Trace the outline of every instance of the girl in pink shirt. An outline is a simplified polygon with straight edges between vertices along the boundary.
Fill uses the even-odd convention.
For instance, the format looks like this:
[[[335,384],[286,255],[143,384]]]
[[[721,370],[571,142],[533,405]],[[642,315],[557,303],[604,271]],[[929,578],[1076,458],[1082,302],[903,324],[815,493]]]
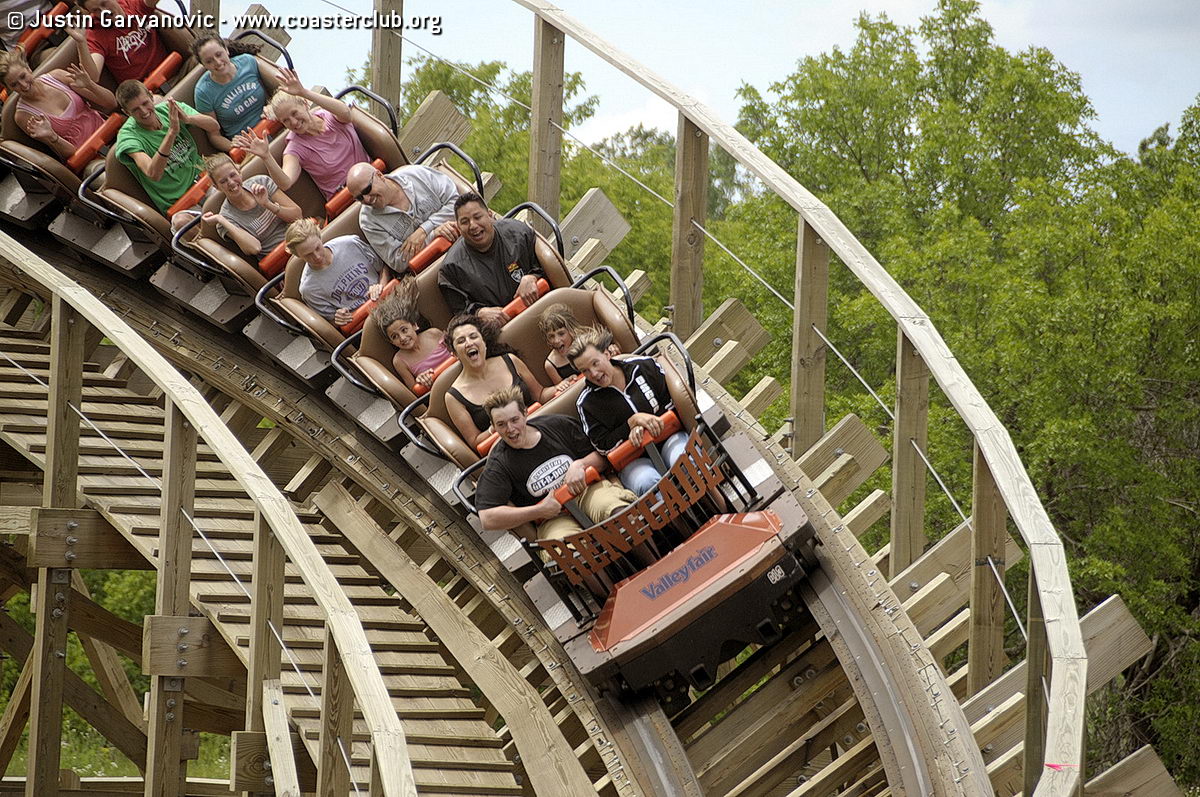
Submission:
[[[354,164],[370,160],[351,122],[351,109],[347,104],[334,98],[318,94],[304,87],[292,69],[282,69],[278,79],[280,87],[269,103],[275,117],[288,131],[282,166],[276,162],[265,139],[250,131],[238,134],[233,141],[234,145],[245,149],[264,160],[269,174],[282,191],[292,187],[302,169],[309,174],[327,200],[344,185],[347,172]]]
[[[35,78],[27,62],[19,51],[0,54],[0,80],[13,92],[19,95],[15,121],[31,137],[43,143],[64,159],[73,154],[105,121],[105,117],[88,105],[87,100],[107,110],[115,109],[116,103],[112,92],[96,84],[84,70],[73,64],[66,69],[57,69]]]

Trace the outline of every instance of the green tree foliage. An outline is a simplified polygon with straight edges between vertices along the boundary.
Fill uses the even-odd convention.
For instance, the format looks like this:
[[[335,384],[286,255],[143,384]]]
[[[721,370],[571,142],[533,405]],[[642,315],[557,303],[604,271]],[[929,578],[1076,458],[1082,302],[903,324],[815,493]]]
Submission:
[[[1187,110],[1175,140],[1164,125],[1148,136],[1135,159],[1117,153],[1088,127],[1094,114],[1076,75],[1040,48],[1012,54],[997,45],[974,0],[941,0],[916,29],[863,15],[852,47],[801,60],[796,71],[770,87],[771,98],[746,85],[740,129],[833,209],[927,312],[1010,432],[1070,555],[1075,585],[1088,605],[1119,592],[1156,642],[1155,653],[1121,681],[1119,700],[1109,694],[1096,714],[1092,766],[1107,765],[1149,740],[1183,782],[1200,782],[1200,757],[1191,739],[1200,702],[1200,652],[1194,639],[1200,625],[1200,360],[1197,355],[1200,242],[1200,105]],[[895,328],[846,270],[833,267],[830,336],[888,402],[892,399]],[[729,218],[774,285],[791,285],[795,217],[771,198],[754,196],[730,209]],[[970,497],[969,460],[960,431],[931,416],[930,449],[960,504]],[[830,413],[863,405],[862,391],[831,363]],[[930,515],[935,536],[957,520],[937,493]]]

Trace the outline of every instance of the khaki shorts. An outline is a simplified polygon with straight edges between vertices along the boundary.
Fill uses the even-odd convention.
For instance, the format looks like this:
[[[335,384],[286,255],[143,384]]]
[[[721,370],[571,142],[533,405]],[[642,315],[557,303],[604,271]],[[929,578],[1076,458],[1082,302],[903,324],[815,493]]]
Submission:
[[[605,479],[586,487],[584,492],[575,499],[585,515],[592,519],[592,523],[599,523],[636,501],[637,497],[633,492]],[[542,540],[550,539],[559,540],[584,530],[570,513],[565,512],[540,524],[537,529],[537,539]]]

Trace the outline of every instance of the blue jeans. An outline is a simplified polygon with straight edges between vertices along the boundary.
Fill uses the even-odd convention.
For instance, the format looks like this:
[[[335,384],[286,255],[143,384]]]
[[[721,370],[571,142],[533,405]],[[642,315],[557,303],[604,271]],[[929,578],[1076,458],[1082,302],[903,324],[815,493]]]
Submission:
[[[641,496],[654,489],[662,475],[648,456],[644,456],[632,461],[620,471],[619,478],[626,488]],[[682,431],[674,434],[658,445],[664,461],[668,467],[674,464],[683,453],[689,435]]]

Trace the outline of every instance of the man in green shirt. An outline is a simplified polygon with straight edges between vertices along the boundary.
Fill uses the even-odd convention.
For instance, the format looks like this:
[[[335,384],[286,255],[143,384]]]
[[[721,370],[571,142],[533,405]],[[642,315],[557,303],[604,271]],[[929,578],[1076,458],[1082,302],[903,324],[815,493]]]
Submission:
[[[215,119],[173,99],[157,103],[141,82],[129,79],[117,87],[116,98],[122,109],[129,117],[118,132],[114,145],[117,159],[128,168],[142,186],[160,212],[165,213],[196,182],[202,171],[202,161],[191,132],[181,132],[181,126],[186,125],[213,132],[219,128]]]

